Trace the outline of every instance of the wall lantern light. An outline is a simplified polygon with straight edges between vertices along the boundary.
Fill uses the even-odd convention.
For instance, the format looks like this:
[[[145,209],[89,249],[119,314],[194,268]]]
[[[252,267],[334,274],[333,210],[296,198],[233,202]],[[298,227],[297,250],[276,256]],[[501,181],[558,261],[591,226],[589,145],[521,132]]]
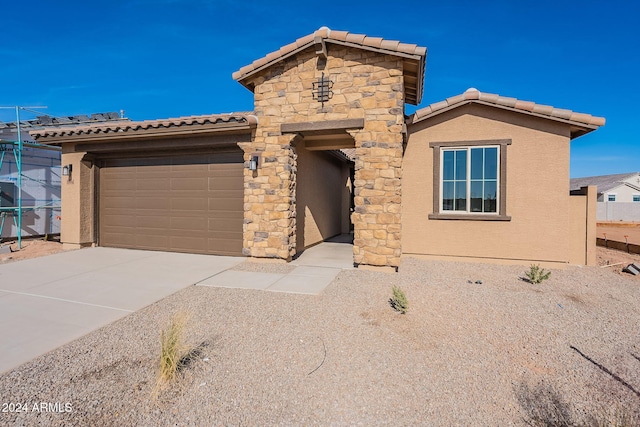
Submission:
[[[62,175],[65,176],[71,176],[72,169],[72,165],[70,164],[66,165],[65,164],[62,168]]]
[[[257,170],[258,166],[259,158],[258,156],[252,156],[250,161],[249,164],[249,168],[252,172],[253,171]]]

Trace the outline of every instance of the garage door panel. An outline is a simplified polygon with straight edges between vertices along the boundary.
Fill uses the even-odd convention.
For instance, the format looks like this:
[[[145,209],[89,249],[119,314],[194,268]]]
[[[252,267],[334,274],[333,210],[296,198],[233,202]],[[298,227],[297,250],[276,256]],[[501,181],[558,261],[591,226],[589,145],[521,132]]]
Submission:
[[[172,176],[171,183],[171,190],[183,191],[186,190],[194,190],[201,191],[207,182],[207,178],[205,176],[201,177],[187,177],[173,178]]]
[[[112,159],[103,161],[100,173],[100,244],[106,246],[227,255],[242,255],[243,201],[243,153],[239,150],[233,153],[222,153],[207,155],[136,159]]]
[[[172,211],[195,211],[206,212],[207,208],[207,199],[203,198],[186,197],[184,198],[175,198],[171,199],[170,204]]]
[[[136,234],[136,247],[144,249],[159,250],[168,246],[169,241],[169,237],[156,234]]]
[[[223,232],[230,231],[237,232],[241,233],[242,229],[242,225],[243,221],[236,218],[228,214],[227,217],[221,216],[223,215],[219,215],[215,218],[209,218],[207,228],[210,231],[218,231]]]
[[[244,187],[243,182],[242,176],[238,177],[237,175],[231,175],[229,176],[225,176],[213,177],[208,179],[208,189],[211,191],[215,191],[223,189],[228,191],[229,190],[233,190],[242,192]]]
[[[136,247],[136,236],[130,233],[116,232],[111,232],[108,230],[103,230],[101,233],[101,239],[109,243],[108,246],[119,247]]]
[[[165,215],[146,215],[142,217],[135,216],[135,227],[142,228],[152,228],[162,230],[170,228],[170,218]]]
[[[135,209],[140,210],[162,210],[166,211],[170,209],[170,200],[159,196],[151,197],[142,195],[134,200],[134,205]]]
[[[187,251],[195,253],[208,253],[207,239],[202,236],[195,237],[183,236],[172,236],[170,240],[171,241],[171,245],[176,251],[187,252]]]
[[[170,188],[170,178],[139,178],[135,180],[136,185],[135,190],[142,190],[161,191],[159,190],[168,191]],[[128,183],[129,187],[131,184],[131,180]]]
[[[125,215],[118,213],[112,214],[105,214],[105,217],[110,225],[114,227],[130,227],[135,228],[137,225],[136,217],[132,215]]]
[[[227,255],[233,255],[238,253],[242,251],[242,247],[241,240],[240,241],[236,238],[229,239],[209,239],[209,251],[213,250],[213,248],[216,248],[224,254]]]
[[[196,231],[199,233],[206,231],[207,219],[201,216],[194,216],[185,215],[178,217],[171,217],[171,230],[189,230]]]

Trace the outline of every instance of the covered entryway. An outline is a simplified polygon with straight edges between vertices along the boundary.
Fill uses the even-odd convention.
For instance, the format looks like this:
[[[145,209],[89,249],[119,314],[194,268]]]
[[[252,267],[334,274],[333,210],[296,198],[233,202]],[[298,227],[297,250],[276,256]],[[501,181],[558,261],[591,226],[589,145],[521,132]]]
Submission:
[[[300,141],[296,144],[297,164],[296,201],[296,252],[299,254],[307,248],[336,236],[347,235],[351,232],[352,180],[353,162],[343,153],[337,150],[324,151],[310,150],[305,147],[304,141]]]
[[[243,154],[239,148],[231,151],[203,154],[177,155],[158,157],[106,159],[100,162],[99,179],[99,229],[98,242],[100,246],[220,255],[242,255],[243,237]]]

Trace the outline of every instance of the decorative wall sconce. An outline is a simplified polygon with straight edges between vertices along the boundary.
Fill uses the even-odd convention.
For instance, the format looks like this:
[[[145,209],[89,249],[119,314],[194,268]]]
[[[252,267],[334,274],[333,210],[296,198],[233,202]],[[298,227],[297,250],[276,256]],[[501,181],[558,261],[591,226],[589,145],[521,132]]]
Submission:
[[[69,165],[64,165],[62,168],[62,175],[64,176],[68,176],[70,180],[71,178],[72,168],[72,164],[67,164]]]
[[[259,161],[259,156],[254,155],[254,156],[251,157],[249,164],[249,170],[254,171],[256,171],[258,167]]]

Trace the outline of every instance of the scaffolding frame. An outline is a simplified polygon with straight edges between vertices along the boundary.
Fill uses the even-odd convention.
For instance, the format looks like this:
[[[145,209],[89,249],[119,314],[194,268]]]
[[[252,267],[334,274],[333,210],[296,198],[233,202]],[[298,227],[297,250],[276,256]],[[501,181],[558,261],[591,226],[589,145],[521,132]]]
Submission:
[[[40,106],[25,107],[23,106],[15,106],[11,107],[0,107],[2,109],[14,109],[16,116],[17,141],[13,141],[0,139],[0,145],[2,148],[0,151],[0,171],[7,151],[12,151],[14,156],[17,170],[17,201],[16,206],[8,207],[0,207],[0,215],[2,219],[0,222],[0,239],[4,228],[7,214],[12,214],[14,226],[16,227],[18,249],[22,249],[23,215],[27,212],[34,211],[38,209],[60,209],[60,206],[53,206],[54,201],[40,206],[23,206],[22,189],[23,169],[22,155],[24,148],[33,148],[56,151],[60,152],[62,148],[58,147],[29,141],[23,141],[21,127],[20,110],[31,111],[36,108],[47,108]],[[6,150],[6,146],[11,146],[10,150]]]

